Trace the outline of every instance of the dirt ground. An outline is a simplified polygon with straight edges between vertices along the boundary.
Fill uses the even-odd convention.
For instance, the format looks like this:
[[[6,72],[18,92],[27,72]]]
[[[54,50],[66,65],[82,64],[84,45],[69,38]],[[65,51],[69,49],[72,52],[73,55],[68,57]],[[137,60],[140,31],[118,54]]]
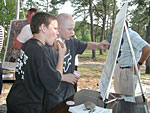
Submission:
[[[78,71],[80,72],[81,76],[78,82],[78,91],[82,89],[86,89],[97,90],[97,92],[99,88],[97,84],[98,84],[101,73],[104,66],[104,60],[99,60],[93,61],[92,59],[88,58],[79,58],[80,63],[79,64]],[[142,84],[145,95],[148,100],[148,105],[150,105],[150,85],[147,83],[150,83],[150,77],[145,77],[141,76],[143,77],[142,80]],[[3,86],[2,94],[0,96],[0,105],[5,104],[6,104],[6,98],[10,89],[12,85],[12,84],[5,83]],[[139,85],[137,86],[136,95],[140,95],[141,94],[140,91]],[[112,79],[112,84],[110,90],[110,92],[114,92],[113,84],[113,80]],[[142,73],[144,73],[145,67],[142,67],[141,72]]]

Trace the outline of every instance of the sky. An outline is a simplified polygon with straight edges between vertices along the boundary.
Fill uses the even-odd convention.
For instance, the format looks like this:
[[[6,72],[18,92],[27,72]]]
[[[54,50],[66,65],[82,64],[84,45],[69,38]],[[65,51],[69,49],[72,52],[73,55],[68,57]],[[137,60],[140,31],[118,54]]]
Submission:
[[[73,11],[74,10],[72,6],[71,8],[71,3],[72,2],[69,1],[65,2],[65,3],[63,7],[59,12],[61,13],[65,12],[69,14],[71,14]],[[121,0],[117,0],[117,5],[120,9],[121,7]],[[131,9],[135,8],[133,7],[135,6],[131,7]],[[130,1],[132,0],[127,0]],[[69,10],[68,11],[68,9],[69,9]]]
[[[59,10],[59,13],[65,13],[63,12],[70,14],[72,14],[73,10],[74,10],[72,6],[71,8],[71,3],[72,2],[69,1],[65,2],[65,3],[62,8],[63,9]],[[118,0],[117,5],[119,6],[121,2],[122,1]],[[69,9],[69,10],[68,11],[68,9]]]
[[[63,9],[59,10],[59,13],[66,13],[72,15],[72,14],[74,10],[74,9],[75,8],[71,7],[71,3],[72,2],[69,1],[65,2],[65,3],[62,8]],[[68,9],[69,9],[69,10],[68,11]]]
[[[65,2],[65,3],[62,8],[63,9],[61,9],[57,12],[62,13],[66,13],[72,15],[74,10],[74,9],[75,8],[71,7],[71,3],[72,2],[69,1]],[[121,0],[117,0],[117,5],[120,9],[122,7],[121,2]],[[135,6],[131,7],[129,7],[129,10],[135,9],[137,7]],[[74,21],[81,21],[82,20],[81,16],[80,18],[78,18]],[[127,0],[130,1],[132,0]],[[68,11],[68,9],[69,9],[69,10]]]
[[[66,13],[72,15],[74,10],[75,9],[71,6],[71,2],[69,1],[65,2],[66,3],[62,6],[59,6],[62,8],[58,11],[59,15],[61,13]],[[120,9],[122,7],[121,2],[122,4],[121,0],[117,0],[117,5]],[[80,18],[75,19],[75,21],[82,21],[82,17],[78,17]],[[131,7],[128,9],[132,9],[135,7]],[[37,0],[33,0],[35,1]],[[130,1],[132,0],[128,0]],[[89,20],[89,19],[88,18],[88,20]]]
[[[62,8],[62,10],[61,8],[58,12],[59,14],[62,13],[66,13],[72,15],[74,10],[74,9],[75,8],[71,7],[71,3],[72,2],[69,1],[65,2],[65,3]],[[78,17],[80,18],[75,19],[75,21],[79,21],[83,20],[82,17]],[[119,1],[121,0],[118,0],[117,5],[119,6],[121,2]],[[90,20],[89,18],[88,20]],[[68,9],[69,9],[69,10],[68,11]]]

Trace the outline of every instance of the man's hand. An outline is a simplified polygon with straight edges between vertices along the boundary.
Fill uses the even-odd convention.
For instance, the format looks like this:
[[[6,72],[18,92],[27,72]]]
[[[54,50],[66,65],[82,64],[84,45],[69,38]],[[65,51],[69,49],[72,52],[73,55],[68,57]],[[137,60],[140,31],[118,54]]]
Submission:
[[[135,66],[133,68],[131,68],[132,71],[134,71],[135,76],[137,74]],[[137,63],[137,67],[139,72],[140,71],[140,65]],[[135,69],[133,70],[133,69]]]
[[[23,43],[22,43],[15,38],[14,41],[14,49],[16,50],[20,50],[22,47]]]
[[[73,74],[69,73],[70,74],[64,74],[62,78],[62,82],[63,81],[73,84],[73,85],[78,81],[79,77]]]
[[[98,48],[101,49],[105,50],[109,48],[108,47],[110,46],[110,43],[108,41],[104,40],[98,44]]]
[[[138,70],[140,70],[140,65],[137,63]]]

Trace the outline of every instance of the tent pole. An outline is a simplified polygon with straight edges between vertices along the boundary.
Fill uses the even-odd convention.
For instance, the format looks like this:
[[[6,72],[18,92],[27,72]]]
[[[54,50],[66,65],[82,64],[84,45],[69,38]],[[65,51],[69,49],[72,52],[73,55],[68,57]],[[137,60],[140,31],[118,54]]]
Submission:
[[[16,9],[16,19],[19,19],[20,5],[20,0],[17,0]]]

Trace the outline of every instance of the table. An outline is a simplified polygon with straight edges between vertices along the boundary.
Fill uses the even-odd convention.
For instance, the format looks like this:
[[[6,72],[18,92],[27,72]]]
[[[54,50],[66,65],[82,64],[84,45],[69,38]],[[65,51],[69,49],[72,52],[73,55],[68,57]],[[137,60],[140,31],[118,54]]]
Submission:
[[[3,77],[4,75],[3,79],[3,83],[14,83],[15,79],[15,71],[11,70],[3,69]]]
[[[68,110],[70,106],[66,105],[66,101],[67,101],[71,100],[75,102],[75,105],[83,104],[84,102],[89,101],[90,101],[96,104],[97,106],[104,107],[104,103],[100,98],[100,93],[97,91],[90,90],[84,89],[76,93],[72,96],[68,98],[62,102],[58,104],[58,105],[47,112],[48,113],[71,113]],[[147,103],[148,102],[143,103],[141,96],[139,97],[137,97],[136,100],[137,104],[128,102],[120,101],[116,101],[108,104],[106,107],[107,108],[113,109],[113,113],[149,113],[144,111],[146,110],[144,109],[148,110]],[[112,94],[115,95],[117,97],[121,96],[118,94]],[[110,96],[109,98],[111,99],[112,97]]]

